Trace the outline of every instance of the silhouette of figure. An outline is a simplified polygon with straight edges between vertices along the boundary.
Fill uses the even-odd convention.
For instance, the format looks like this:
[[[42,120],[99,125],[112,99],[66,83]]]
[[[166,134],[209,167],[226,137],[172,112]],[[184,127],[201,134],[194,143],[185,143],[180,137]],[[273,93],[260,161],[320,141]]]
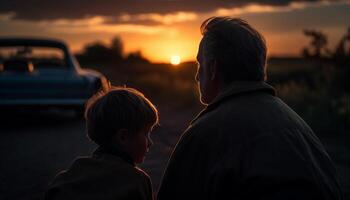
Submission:
[[[45,199],[50,200],[76,200],[81,199],[98,200],[102,199],[107,200],[153,200],[153,193],[150,178],[145,172],[138,168],[135,164],[143,162],[145,155],[152,143],[149,137],[149,135],[154,125],[158,123],[158,112],[151,102],[143,96],[143,94],[131,88],[114,88],[105,93],[100,93],[91,98],[88,102],[86,110],[86,115],[88,134],[89,138],[99,146],[91,157],[77,158],[69,169],[58,174],[51,184],[45,195]]]
[[[295,199],[301,200],[319,199],[342,199],[342,195],[339,185],[335,168],[330,158],[319,140],[308,125],[290,108],[276,96],[274,88],[266,83],[266,44],[262,36],[244,20],[226,17],[212,17],[203,22],[201,29],[203,37],[200,43],[197,57],[198,63],[198,71],[196,76],[201,96],[201,101],[206,107],[191,123],[187,130],[182,135],[171,156],[158,193],[158,200],[187,199]]]

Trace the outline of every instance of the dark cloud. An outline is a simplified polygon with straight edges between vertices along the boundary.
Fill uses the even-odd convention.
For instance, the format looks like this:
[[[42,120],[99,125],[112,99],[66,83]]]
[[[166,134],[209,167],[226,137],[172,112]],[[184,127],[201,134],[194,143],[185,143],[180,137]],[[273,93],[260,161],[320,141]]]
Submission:
[[[32,21],[42,20],[59,19],[63,18],[68,19],[77,19],[96,15],[117,17],[127,13],[131,15],[136,14],[155,13],[164,14],[180,11],[191,12],[205,12],[214,10],[218,8],[230,8],[236,6],[242,6],[251,3],[255,3],[271,5],[286,5],[294,1],[319,1],[317,0],[238,0],[50,0],[2,0],[0,3],[0,13],[15,12],[15,19],[34,20]]]

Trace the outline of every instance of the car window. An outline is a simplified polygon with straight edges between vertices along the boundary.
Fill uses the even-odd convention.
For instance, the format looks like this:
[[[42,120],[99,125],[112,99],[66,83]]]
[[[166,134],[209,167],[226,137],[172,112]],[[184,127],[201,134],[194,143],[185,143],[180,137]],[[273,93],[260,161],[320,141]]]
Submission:
[[[14,47],[0,47],[0,60],[1,64],[5,64],[11,62],[19,60],[23,63],[25,61],[33,65],[34,70],[37,70],[49,68],[67,68],[66,60],[64,51],[62,49],[51,47],[16,46]]]

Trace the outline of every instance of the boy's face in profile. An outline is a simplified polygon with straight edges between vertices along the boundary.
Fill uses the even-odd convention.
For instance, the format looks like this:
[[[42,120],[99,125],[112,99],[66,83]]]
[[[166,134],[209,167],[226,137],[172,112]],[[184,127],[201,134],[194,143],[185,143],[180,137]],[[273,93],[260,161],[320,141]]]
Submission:
[[[128,153],[136,164],[141,163],[143,162],[146,154],[149,150],[150,147],[153,143],[150,137],[151,127],[145,127],[137,132],[137,133],[130,135],[127,140],[128,140],[124,150]]]

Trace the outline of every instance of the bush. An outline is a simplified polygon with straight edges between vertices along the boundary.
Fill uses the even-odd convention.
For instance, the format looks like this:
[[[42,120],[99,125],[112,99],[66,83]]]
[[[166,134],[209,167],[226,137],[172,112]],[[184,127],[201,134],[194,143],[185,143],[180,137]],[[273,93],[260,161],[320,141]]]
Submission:
[[[348,127],[350,108],[350,96],[347,96],[341,99],[336,98],[330,94],[329,90],[325,87],[316,89],[310,89],[307,85],[298,84],[295,82],[291,81],[283,84],[275,85],[278,92],[278,96],[282,99],[294,110],[313,128],[315,132],[322,134],[327,134],[331,133],[339,134],[346,131]]]

